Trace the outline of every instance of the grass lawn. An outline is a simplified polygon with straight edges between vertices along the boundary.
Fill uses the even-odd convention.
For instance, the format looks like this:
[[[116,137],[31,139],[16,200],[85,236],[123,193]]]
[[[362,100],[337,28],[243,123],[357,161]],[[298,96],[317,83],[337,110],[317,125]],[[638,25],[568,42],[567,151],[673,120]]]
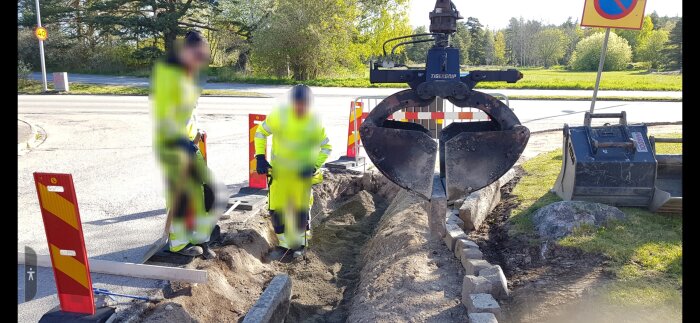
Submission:
[[[126,95],[145,96],[150,94],[150,89],[145,87],[128,86],[108,85],[92,84],[70,83],[70,92],[64,93],[50,92],[45,94],[72,95]],[[260,93],[229,90],[212,90],[204,89],[202,95],[205,96],[221,96],[244,97],[266,97]],[[18,94],[42,94],[42,86],[41,82],[35,81],[28,81],[18,87]]]
[[[655,306],[663,305],[671,308],[672,315],[681,315],[682,257],[682,216],[655,214],[639,208],[620,208],[628,217],[623,221],[617,222],[601,228],[581,228],[572,235],[556,242],[560,245],[579,248],[585,251],[600,253],[608,256],[611,260],[609,269],[615,274],[615,280],[604,287],[603,294],[608,303],[622,305]],[[541,207],[560,200],[554,193],[549,192],[556,179],[561,167],[561,150],[540,155],[527,161],[523,165],[526,174],[516,186],[511,194],[517,195],[520,205],[513,211],[511,220],[515,225],[511,234],[533,230],[530,216]],[[663,144],[658,146],[658,152],[668,154],[681,154],[681,144]],[[656,137],[680,137],[680,134],[661,134]]]
[[[477,89],[557,89],[580,90],[592,90],[595,86],[596,72],[575,72],[563,70],[546,69],[532,69],[524,68],[519,70],[524,73],[524,78],[516,83],[509,84],[504,82],[484,83],[477,84]],[[615,71],[604,73],[601,79],[601,90],[633,90],[682,91],[682,75],[652,74],[641,71]],[[215,75],[211,82],[225,82],[267,84],[295,84],[299,82],[286,78],[258,77],[244,76],[225,69],[219,69],[211,72]],[[370,84],[367,72],[365,76],[359,77],[328,79],[319,79],[309,80],[303,83],[313,86],[334,87],[381,87],[404,88],[406,84]]]

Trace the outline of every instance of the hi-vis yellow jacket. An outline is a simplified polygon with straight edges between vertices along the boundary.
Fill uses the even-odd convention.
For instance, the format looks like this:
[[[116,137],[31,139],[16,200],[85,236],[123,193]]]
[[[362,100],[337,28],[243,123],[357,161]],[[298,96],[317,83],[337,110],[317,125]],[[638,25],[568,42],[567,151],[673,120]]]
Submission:
[[[192,78],[188,76],[183,68],[173,64],[160,61],[155,64],[151,82],[152,90],[151,98],[153,106],[154,119],[156,123],[156,131],[154,140],[157,147],[162,147],[168,143],[181,138],[188,138],[193,141],[197,132],[196,118],[194,113],[199,95],[200,89]]]
[[[301,170],[312,166],[318,169],[324,164],[331,152],[332,147],[323,127],[316,116],[310,113],[303,117],[298,117],[291,106],[284,106],[273,110],[262,124],[258,126],[254,139],[256,155],[265,154],[268,136],[273,135],[271,164],[273,169],[277,168],[281,170]]]

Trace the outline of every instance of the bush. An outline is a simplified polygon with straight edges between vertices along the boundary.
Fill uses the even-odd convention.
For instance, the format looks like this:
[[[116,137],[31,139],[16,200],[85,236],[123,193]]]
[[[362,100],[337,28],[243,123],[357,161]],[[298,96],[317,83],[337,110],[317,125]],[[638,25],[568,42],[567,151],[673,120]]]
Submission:
[[[570,62],[572,69],[576,71],[596,71],[598,67],[602,45],[604,38],[604,33],[596,33],[580,41],[577,45]],[[624,70],[631,60],[632,52],[631,48],[626,40],[611,32],[604,66],[604,71],[615,71]]]
[[[21,60],[18,60],[17,68],[18,86],[21,87],[29,83],[29,77],[31,73],[32,72],[31,67],[29,64],[25,63]]]

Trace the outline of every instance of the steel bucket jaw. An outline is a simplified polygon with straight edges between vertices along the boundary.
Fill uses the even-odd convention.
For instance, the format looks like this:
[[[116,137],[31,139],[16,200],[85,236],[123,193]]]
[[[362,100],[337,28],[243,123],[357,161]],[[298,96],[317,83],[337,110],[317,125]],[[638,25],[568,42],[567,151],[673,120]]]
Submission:
[[[493,183],[513,166],[526,146],[529,136],[529,130],[520,124],[519,120],[507,106],[492,96],[476,91],[471,91],[469,96],[461,100],[448,98],[455,106],[477,108],[488,114],[492,120],[488,122],[454,123],[443,130],[441,134],[441,169],[444,164],[445,183],[449,200],[453,200]],[[425,128],[418,124],[386,120],[390,115],[399,110],[411,107],[420,107],[429,106],[434,99],[422,99],[412,90],[405,90],[386,98],[370,113],[360,128],[360,134],[368,156],[380,172],[393,182],[401,187],[414,192],[426,199],[430,200],[438,145]]]

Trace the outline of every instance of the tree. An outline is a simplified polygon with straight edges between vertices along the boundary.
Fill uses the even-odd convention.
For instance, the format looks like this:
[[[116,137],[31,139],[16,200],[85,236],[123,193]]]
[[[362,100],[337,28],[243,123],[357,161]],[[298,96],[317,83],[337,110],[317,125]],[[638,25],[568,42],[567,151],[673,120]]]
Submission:
[[[419,43],[408,45],[406,47],[407,58],[414,63],[420,64],[424,64],[426,61],[427,52],[432,45],[432,42],[422,42],[424,43]],[[418,34],[427,33],[427,30],[425,26],[420,26],[413,30],[413,34]]]
[[[483,64],[488,65],[493,65],[496,59],[495,49],[495,45],[493,33],[487,28],[484,33],[483,39],[484,43],[484,59]]]
[[[236,65],[238,69],[243,71],[247,70],[251,52],[251,45],[253,37],[256,31],[267,22],[275,7],[275,0],[230,0],[219,2],[220,13],[215,20],[216,28],[224,32],[213,33],[222,48],[223,52],[237,52]],[[213,59],[216,52],[212,51]]]
[[[668,42],[667,42],[663,51],[664,59],[664,64],[666,68],[671,69],[682,69],[682,45],[683,41],[682,36],[682,20],[679,20],[670,32]]]
[[[669,33],[664,30],[661,29],[657,30],[653,30],[650,36],[646,38],[644,42],[640,46],[638,50],[638,55],[641,60],[650,62],[653,69],[657,69],[662,63],[664,56],[663,50],[669,38]]]
[[[596,71],[598,67],[604,37],[604,33],[597,33],[585,38],[578,43],[570,63],[572,68],[577,71]],[[625,39],[611,32],[608,44],[608,48],[604,65],[604,70],[608,71],[619,70],[623,70],[631,60],[632,52],[631,48]]]
[[[506,44],[505,35],[503,31],[497,31],[494,42],[494,51],[495,59],[494,64],[499,65],[503,65],[507,63],[506,58]]]
[[[197,28],[202,29],[213,29],[209,25],[193,17],[196,11],[214,10],[218,3],[216,0],[174,0],[164,1],[142,0],[104,0],[92,3],[86,10],[96,13],[90,20],[98,25],[102,32],[122,38],[137,40],[141,37],[147,37],[151,36],[162,39],[165,51],[172,49],[178,35],[182,35],[187,29]]]
[[[479,22],[478,18],[472,17],[468,17],[466,22],[466,26],[469,32],[471,40],[471,44],[468,51],[469,62],[476,65],[485,63],[485,56],[484,47],[485,43],[483,25]]]
[[[323,75],[336,75],[343,69],[356,70],[362,66],[353,43],[355,8],[349,1],[325,0],[278,0],[277,10],[272,13],[269,23],[258,30],[257,35],[253,39],[253,62],[259,71],[279,76],[286,77],[290,71],[295,80],[303,81]]]
[[[583,33],[577,19],[575,22],[570,16],[559,28],[563,31],[566,37],[566,49],[563,57],[561,61],[567,63],[569,62],[578,42],[579,42],[582,37]]]
[[[633,50],[634,55],[637,55],[639,49],[642,43],[644,43],[651,34],[654,29],[654,25],[653,20],[650,15],[643,18],[642,28],[640,30],[618,29],[613,29],[614,33],[626,40]]]
[[[539,61],[543,64],[545,68],[549,68],[551,65],[556,64],[564,57],[566,45],[566,35],[560,29],[548,28],[537,33],[534,40],[535,52]]]
[[[460,49],[460,64],[465,65],[470,64],[470,50],[472,43],[472,39],[468,28],[465,22],[457,22],[457,30],[452,39],[452,45],[455,47]]]

